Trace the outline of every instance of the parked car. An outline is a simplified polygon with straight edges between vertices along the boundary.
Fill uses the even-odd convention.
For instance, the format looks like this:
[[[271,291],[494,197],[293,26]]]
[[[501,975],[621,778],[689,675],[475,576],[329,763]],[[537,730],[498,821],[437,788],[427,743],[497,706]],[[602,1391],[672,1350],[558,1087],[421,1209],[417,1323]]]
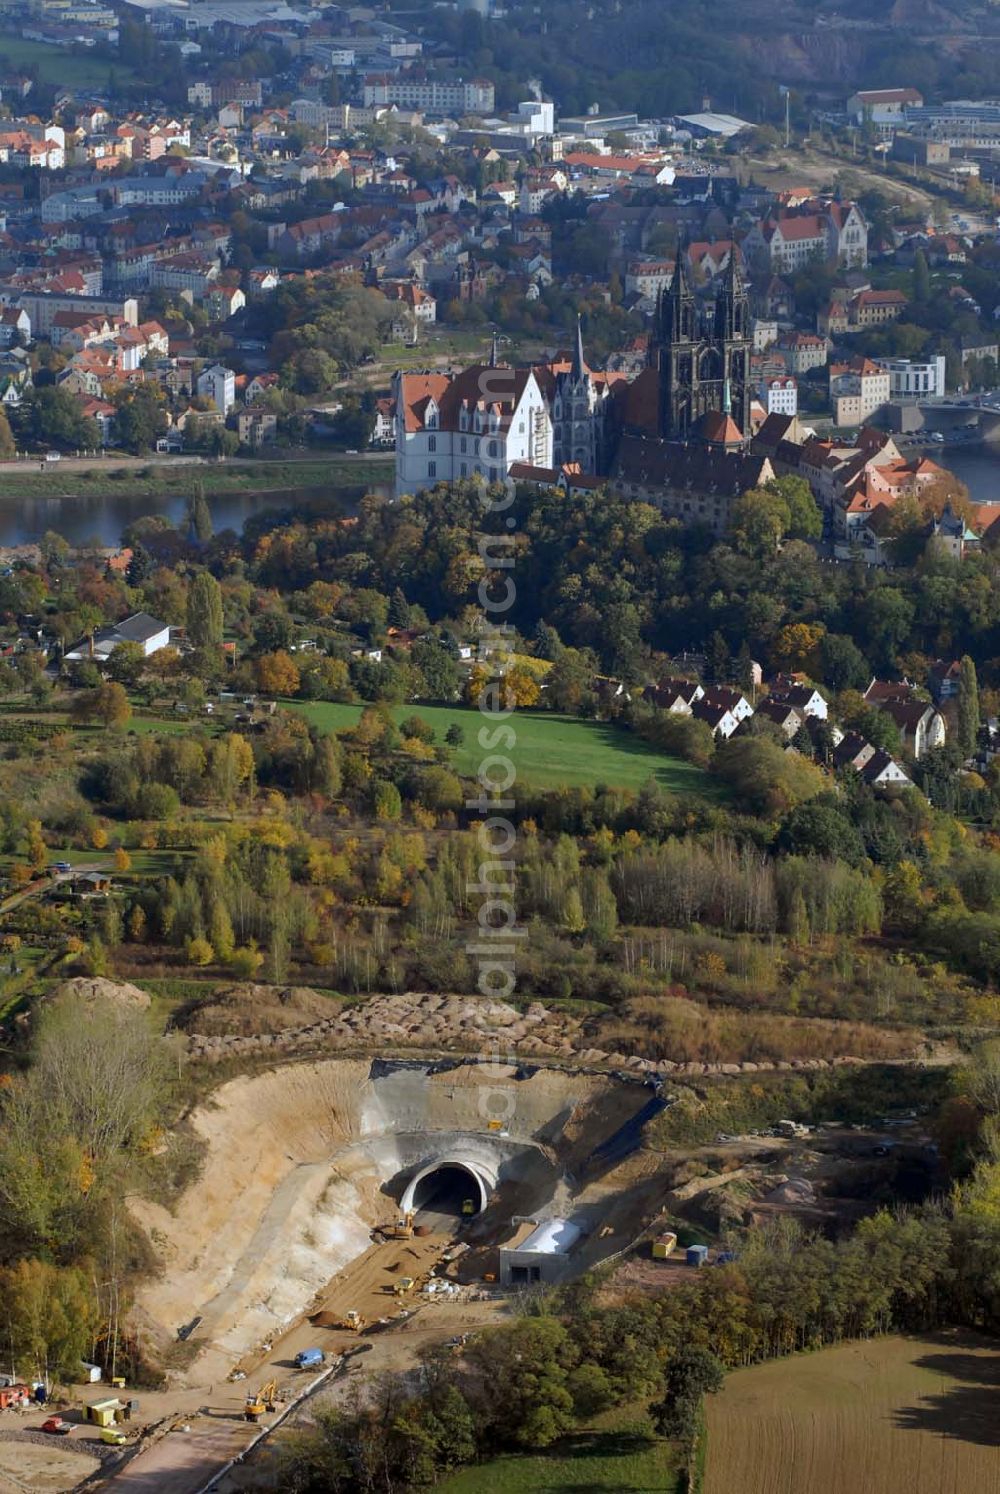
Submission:
[[[56,1435],[68,1435],[71,1430],[71,1425],[65,1421],[57,1414],[48,1418],[42,1425],[40,1430],[45,1433]]]

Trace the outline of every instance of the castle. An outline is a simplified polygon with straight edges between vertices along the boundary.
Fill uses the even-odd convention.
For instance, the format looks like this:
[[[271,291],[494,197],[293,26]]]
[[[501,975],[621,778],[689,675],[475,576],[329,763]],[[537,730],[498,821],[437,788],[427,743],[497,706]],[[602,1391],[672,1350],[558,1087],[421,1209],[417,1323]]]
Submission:
[[[572,353],[529,368],[516,369],[500,363],[495,338],[490,362],[457,372],[398,373],[394,383],[396,472],[396,496],[439,482],[479,476],[490,482],[504,479],[516,463],[550,471],[572,463],[582,472],[595,473],[607,471],[613,440],[612,390],[623,376],[596,372],[587,366],[579,321]]]
[[[438,482],[476,476],[495,482],[513,474],[551,482],[563,471],[605,477],[615,490],[650,501],[688,522],[705,522],[720,532],[727,526],[731,498],[775,475],[767,459],[750,455],[752,338],[748,297],[735,255],[731,255],[710,317],[704,315],[684,269],[684,248],[679,246],[670,286],[660,293],[646,367],[631,384],[622,374],[597,373],[587,366],[579,322],[573,353],[523,370],[499,364],[495,339],[491,363],[457,372],[396,375],[396,495]]]

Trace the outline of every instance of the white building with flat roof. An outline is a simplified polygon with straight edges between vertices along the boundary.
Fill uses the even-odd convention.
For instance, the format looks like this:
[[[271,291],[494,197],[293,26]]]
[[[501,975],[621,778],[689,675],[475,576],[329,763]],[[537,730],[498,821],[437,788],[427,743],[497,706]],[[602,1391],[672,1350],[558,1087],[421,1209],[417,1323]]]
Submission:
[[[924,361],[901,358],[876,360],[889,376],[890,397],[894,399],[920,399],[930,397],[943,397],[946,391],[946,360],[944,355],[938,355]]]

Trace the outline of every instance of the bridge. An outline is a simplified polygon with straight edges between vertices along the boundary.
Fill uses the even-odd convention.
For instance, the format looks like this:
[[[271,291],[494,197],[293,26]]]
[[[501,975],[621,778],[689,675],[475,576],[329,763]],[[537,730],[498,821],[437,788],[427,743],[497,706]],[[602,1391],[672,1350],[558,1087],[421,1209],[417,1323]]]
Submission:
[[[923,418],[923,431],[939,430],[947,436],[975,427],[975,439],[989,441],[1000,440],[1000,409],[977,405],[962,401],[945,399],[919,402],[917,406]],[[919,434],[919,431],[905,434]]]

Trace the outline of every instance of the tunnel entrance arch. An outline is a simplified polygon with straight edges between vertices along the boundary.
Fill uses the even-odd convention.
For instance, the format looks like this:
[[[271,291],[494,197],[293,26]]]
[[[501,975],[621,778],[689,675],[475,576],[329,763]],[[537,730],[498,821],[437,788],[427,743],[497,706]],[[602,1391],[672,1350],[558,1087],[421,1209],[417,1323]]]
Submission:
[[[404,1212],[417,1212],[423,1208],[432,1208],[439,1212],[461,1214],[464,1200],[471,1197],[477,1215],[486,1209],[493,1182],[476,1163],[461,1158],[443,1157],[423,1165],[410,1180],[401,1198],[401,1207]]]

